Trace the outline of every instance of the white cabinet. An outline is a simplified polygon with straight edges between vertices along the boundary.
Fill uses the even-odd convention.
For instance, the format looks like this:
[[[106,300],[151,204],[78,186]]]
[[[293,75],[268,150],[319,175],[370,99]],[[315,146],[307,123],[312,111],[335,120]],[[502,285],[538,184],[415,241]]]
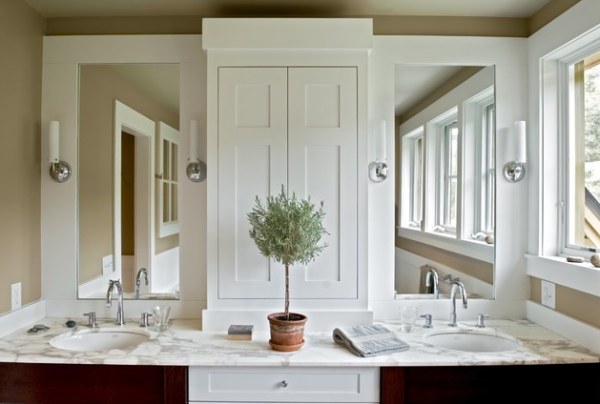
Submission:
[[[282,186],[302,198],[310,198],[316,204],[323,200],[326,213],[324,224],[329,234],[324,238],[328,246],[318,258],[301,271],[291,269],[291,286],[295,298],[357,298],[357,236],[358,214],[357,191],[357,68],[347,67],[299,68],[221,67],[219,71],[218,137],[219,163],[218,177],[219,187],[219,278],[219,298],[282,298],[283,272],[278,264],[270,262],[260,254],[250,237],[247,217],[257,196],[264,201],[265,197],[279,193]]]
[[[324,201],[327,249],[305,268],[291,268],[290,287],[292,309],[308,315],[310,331],[330,330],[333,322],[337,326],[372,322],[367,293],[367,187],[368,183],[367,78],[368,57],[372,36],[372,22],[363,19],[207,19],[203,20],[203,44],[207,57],[207,165],[210,173],[207,180],[207,307],[202,316],[204,330],[222,330],[234,322],[253,323],[257,328],[266,327],[266,314],[283,308],[284,272],[281,266],[262,257],[250,237],[247,217],[257,196],[262,200],[281,191],[281,185],[301,198],[310,198],[315,204]]]
[[[379,368],[300,367],[296,368],[282,367],[190,367],[188,386],[189,402],[255,402],[266,403],[289,402],[350,403],[379,403]]]

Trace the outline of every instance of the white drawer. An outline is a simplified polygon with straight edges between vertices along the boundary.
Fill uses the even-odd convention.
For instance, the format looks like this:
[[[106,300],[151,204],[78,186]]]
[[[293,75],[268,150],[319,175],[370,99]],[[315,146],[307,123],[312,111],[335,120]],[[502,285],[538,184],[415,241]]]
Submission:
[[[295,368],[283,367],[189,367],[189,401],[210,402],[228,401],[237,402],[325,402],[338,403],[342,402],[353,403],[361,402],[366,403],[372,403],[379,402],[379,368],[299,367]]]

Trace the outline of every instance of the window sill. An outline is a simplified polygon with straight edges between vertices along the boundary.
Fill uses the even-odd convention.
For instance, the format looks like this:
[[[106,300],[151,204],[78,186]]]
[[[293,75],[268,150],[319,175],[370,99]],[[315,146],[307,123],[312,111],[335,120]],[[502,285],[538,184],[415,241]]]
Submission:
[[[596,268],[589,262],[585,262],[580,264],[567,262],[565,257],[559,256],[541,256],[526,254],[527,263],[526,268],[527,275],[545,280],[596,296],[600,296],[600,268]]]
[[[494,246],[486,243],[474,240],[473,241],[459,240],[449,235],[429,233],[408,228],[399,228],[398,236],[403,237],[416,241],[459,254],[468,256],[485,262],[494,263]]]

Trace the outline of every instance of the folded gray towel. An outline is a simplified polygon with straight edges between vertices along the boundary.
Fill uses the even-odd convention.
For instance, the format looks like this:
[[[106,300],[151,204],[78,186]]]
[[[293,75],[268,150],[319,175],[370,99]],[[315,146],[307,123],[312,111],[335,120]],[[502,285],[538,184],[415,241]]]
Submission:
[[[384,326],[376,323],[371,325],[366,325],[343,328],[336,328],[333,332],[333,340],[337,343],[345,347],[357,356],[368,357],[407,350],[410,346],[405,342],[398,338],[396,334]]]

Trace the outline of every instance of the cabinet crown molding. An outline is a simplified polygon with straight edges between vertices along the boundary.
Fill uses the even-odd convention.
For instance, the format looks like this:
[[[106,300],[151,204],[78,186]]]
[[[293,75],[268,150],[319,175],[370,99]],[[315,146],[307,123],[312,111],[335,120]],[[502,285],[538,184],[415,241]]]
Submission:
[[[203,31],[203,49],[315,49],[334,49],[338,50],[349,49],[363,49],[367,50],[372,48],[372,19],[366,18],[205,18],[202,23]]]

